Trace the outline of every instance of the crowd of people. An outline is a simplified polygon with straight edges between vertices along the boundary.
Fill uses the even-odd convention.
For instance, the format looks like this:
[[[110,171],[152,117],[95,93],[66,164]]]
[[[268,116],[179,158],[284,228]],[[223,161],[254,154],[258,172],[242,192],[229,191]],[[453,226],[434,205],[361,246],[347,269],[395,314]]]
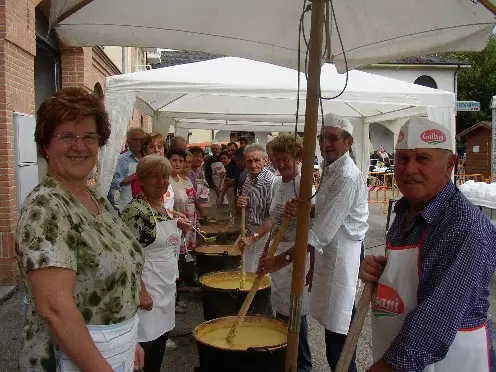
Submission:
[[[244,140],[225,146],[213,141],[209,157],[201,147],[188,147],[185,138],[175,137],[168,145],[162,135],[133,128],[127,134],[128,150],[119,156],[109,194],[105,197],[88,187],[87,179],[96,163],[99,149],[110,137],[110,124],[102,101],[80,88],[64,88],[39,106],[34,140],[48,164],[48,174],[28,196],[21,210],[16,235],[16,252],[27,293],[27,307],[20,359],[21,371],[130,371],[134,370],[159,371],[168,345],[170,331],[175,327],[175,315],[188,305],[178,296],[178,284],[195,284],[194,253],[197,244],[195,228],[208,213],[208,204],[229,205],[232,215],[246,211],[247,235],[236,243],[246,256],[246,271],[271,274],[270,305],[276,317],[287,322],[291,312],[291,287],[303,142],[293,134],[280,134],[264,146]],[[456,160],[450,145],[451,131],[425,118],[414,117],[406,122],[399,133],[395,156],[395,177],[403,197],[395,206],[395,219],[388,232],[385,255],[362,257],[369,212],[365,179],[350,154],[353,143],[353,125],[345,118],[326,114],[318,140],[323,159],[321,181],[313,203],[306,259],[306,283],[302,298],[298,358],[298,372],[312,371],[307,316],[311,315],[324,329],[327,361],[334,372],[355,312],[355,300],[358,278],[378,285],[372,301],[373,363],[367,371],[491,371],[495,366],[488,316],[490,282],[495,269],[496,227],[456,189],[450,177]],[[291,220],[275,255],[268,258],[265,250],[285,217]],[[431,141],[421,134],[434,130],[443,133],[445,141]],[[354,357],[348,371],[357,371]]]

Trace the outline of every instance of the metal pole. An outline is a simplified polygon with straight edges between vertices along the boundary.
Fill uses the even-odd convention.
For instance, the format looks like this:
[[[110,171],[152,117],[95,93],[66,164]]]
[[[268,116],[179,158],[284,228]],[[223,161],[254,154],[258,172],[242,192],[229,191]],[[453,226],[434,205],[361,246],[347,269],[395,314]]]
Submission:
[[[300,324],[301,320],[301,301],[305,278],[305,266],[307,253],[308,237],[310,218],[313,178],[315,147],[316,147],[317,123],[319,108],[320,79],[324,17],[325,0],[312,0],[312,6],[310,40],[308,64],[308,73],[305,120],[303,152],[302,161],[302,174],[299,197],[301,201],[298,210],[296,235],[290,305],[290,313],[288,329],[288,341],[286,357],[286,372],[297,372],[297,362]]]

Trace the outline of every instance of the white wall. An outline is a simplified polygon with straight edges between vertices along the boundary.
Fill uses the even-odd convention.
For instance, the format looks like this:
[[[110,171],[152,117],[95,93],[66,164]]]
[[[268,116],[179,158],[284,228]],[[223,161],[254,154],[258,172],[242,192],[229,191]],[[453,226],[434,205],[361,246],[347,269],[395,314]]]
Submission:
[[[211,130],[199,129],[193,129],[191,130],[190,131],[191,135],[189,138],[189,143],[196,143],[207,142],[212,141],[212,132]]]
[[[123,48],[119,46],[102,46],[102,50],[103,49],[105,53],[118,69],[122,72],[122,58]]]
[[[220,142],[230,142],[230,131],[229,131],[220,130],[215,133],[215,140],[219,141]]]
[[[392,131],[384,126],[380,124],[376,123],[372,123],[370,126],[370,141],[372,145],[371,151],[373,152],[383,146],[385,150],[389,153],[393,153],[394,143],[393,144],[394,139],[394,135]]]
[[[368,67],[359,70],[370,73],[403,81],[413,83],[419,77],[423,75],[427,75],[433,78],[437,84],[438,89],[455,93],[454,86],[454,75],[455,69],[427,68],[381,68]]]

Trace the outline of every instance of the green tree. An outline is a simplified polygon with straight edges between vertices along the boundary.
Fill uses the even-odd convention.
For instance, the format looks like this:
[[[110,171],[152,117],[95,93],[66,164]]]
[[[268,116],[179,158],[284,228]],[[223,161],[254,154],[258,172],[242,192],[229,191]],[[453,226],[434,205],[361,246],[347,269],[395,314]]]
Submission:
[[[479,101],[481,104],[481,112],[458,112],[457,117],[457,133],[458,133],[481,121],[487,120],[491,121],[491,111],[490,106],[492,97],[496,94],[496,35],[493,35],[485,49],[479,52],[471,52],[449,53],[444,56],[449,58],[468,61],[473,65],[469,68],[462,68],[458,74],[458,100],[463,101]]]

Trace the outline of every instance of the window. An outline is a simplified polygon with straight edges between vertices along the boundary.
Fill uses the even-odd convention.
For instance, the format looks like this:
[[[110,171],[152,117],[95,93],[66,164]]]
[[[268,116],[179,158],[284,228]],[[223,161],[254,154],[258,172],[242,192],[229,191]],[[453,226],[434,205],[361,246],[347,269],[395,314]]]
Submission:
[[[415,84],[419,85],[436,89],[438,88],[436,81],[431,77],[427,75],[422,75],[415,80],[414,83]]]

